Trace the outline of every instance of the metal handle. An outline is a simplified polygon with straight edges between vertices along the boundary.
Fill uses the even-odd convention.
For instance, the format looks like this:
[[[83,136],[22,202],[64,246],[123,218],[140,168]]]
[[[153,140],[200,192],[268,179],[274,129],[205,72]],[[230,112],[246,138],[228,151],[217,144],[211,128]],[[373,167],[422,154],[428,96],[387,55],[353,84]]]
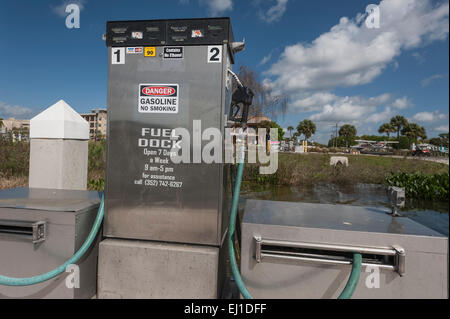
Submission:
[[[0,234],[6,234],[18,237],[23,237],[31,240],[35,244],[40,242],[45,241],[46,235],[46,222],[44,221],[31,222],[25,221],[20,221],[0,220]]]
[[[362,266],[376,266],[380,268],[396,271],[401,277],[405,272],[405,250],[397,245],[390,248],[382,248],[342,245],[313,243],[284,241],[263,239],[260,237],[255,237],[255,260],[259,263],[265,260],[296,262],[310,262],[326,264],[343,265],[347,265],[352,264],[352,259],[347,257],[345,253],[361,253],[363,256]],[[389,263],[381,262],[380,259],[388,259],[385,257],[391,257]],[[323,252],[329,252],[333,255],[327,255]],[[283,248],[290,248],[293,250],[283,250]],[[368,256],[376,256],[372,259]]]

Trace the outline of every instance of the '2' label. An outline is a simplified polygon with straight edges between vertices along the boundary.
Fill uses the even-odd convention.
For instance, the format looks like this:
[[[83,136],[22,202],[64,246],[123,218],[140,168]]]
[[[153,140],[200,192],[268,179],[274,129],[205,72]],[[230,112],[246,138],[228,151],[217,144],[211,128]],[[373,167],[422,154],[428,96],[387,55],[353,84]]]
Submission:
[[[210,63],[221,63],[222,61],[222,46],[208,46],[207,62]]]

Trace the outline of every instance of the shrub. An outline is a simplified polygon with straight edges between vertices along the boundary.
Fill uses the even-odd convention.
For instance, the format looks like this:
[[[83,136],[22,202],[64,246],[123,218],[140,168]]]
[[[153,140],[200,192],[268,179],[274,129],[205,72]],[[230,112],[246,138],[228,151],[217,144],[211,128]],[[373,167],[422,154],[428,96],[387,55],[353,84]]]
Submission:
[[[399,149],[410,149],[410,142],[408,138],[409,137],[404,136],[400,136],[399,139],[399,143],[397,144],[393,144]]]
[[[101,178],[96,180],[94,179],[89,179],[88,184],[88,188],[89,190],[102,191],[104,190],[104,180],[105,179]]]
[[[14,142],[5,141],[0,139],[0,171],[4,177],[8,178],[11,177],[17,177],[28,176],[29,168],[29,153],[30,147],[28,142]]]
[[[449,174],[445,173],[430,175],[425,175],[421,173],[410,174],[406,173],[400,173],[398,174],[392,174],[387,176],[386,179],[387,184],[391,186],[403,187],[405,188],[406,196],[418,199],[423,199],[449,201]]]
[[[104,141],[92,142],[94,141],[89,141],[89,151],[88,168],[90,171],[93,170],[105,170],[106,166],[106,141],[102,140]]]

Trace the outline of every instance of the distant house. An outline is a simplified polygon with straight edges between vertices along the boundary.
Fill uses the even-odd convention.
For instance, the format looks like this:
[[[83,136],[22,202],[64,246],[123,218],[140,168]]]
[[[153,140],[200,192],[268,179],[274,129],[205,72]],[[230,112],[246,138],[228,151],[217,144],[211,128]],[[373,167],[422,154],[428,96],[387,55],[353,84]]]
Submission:
[[[29,130],[30,124],[30,120],[19,120],[11,117],[11,118],[2,120],[3,124],[3,126],[6,130],[7,131],[11,131],[14,129],[22,129],[24,128]]]

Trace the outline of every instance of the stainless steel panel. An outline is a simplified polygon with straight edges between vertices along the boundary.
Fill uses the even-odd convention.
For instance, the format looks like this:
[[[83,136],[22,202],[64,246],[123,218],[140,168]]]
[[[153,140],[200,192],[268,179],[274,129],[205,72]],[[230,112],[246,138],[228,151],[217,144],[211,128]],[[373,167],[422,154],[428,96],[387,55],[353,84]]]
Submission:
[[[26,277],[38,275],[49,271],[61,265],[72,256],[80,248],[91,228],[96,215],[100,200],[99,193],[83,191],[61,191],[42,189],[14,189],[0,192],[0,220],[19,222],[29,222],[44,221],[46,226],[46,235],[45,240],[35,244],[28,238],[0,232],[0,273],[5,276],[18,277]],[[0,286],[0,298],[91,298],[96,292],[96,276],[98,249],[98,239],[77,264],[80,269],[80,289],[68,289],[64,283],[68,273],[64,273],[52,279],[42,283],[30,286],[18,287]],[[61,208],[65,211],[57,211],[56,208]],[[17,208],[12,207],[15,200]],[[45,205],[48,210],[43,209]]]
[[[210,127],[219,128],[223,133],[226,96],[232,93],[225,88],[226,73],[224,68],[230,64],[227,46],[222,45],[222,63],[207,63],[207,46],[184,46],[184,59],[170,60],[161,58],[163,47],[156,47],[156,57],[146,57],[142,54],[126,54],[125,65],[109,65],[108,90],[108,137],[105,221],[104,235],[110,237],[204,244],[220,245],[227,224],[222,221],[223,195],[225,191],[223,184],[226,164],[168,164],[164,166],[174,168],[173,176],[183,183],[182,188],[154,187],[134,184],[135,180],[141,179],[144,171],[144,165],[150,161],[138,144],[142,128],[169,129],[184,127],[193,133],[193,120],[201,120],[202,130]],[[147,114],[138,112],[138,85],[143,83],[166,84],[179,84],[179,110],[177,114]],[[111,63],[111,51],[117,48],[108,48],[109,63]],[[209,142],[202,140],[202,147]],[[191,157],[193,151],[191,142]]]
[[[105,239],[100,244],[99,254],[98,291],[98,298],[102,299],[117,298],[161,298],[165,299],[218,298],[223,276],[220,271],[220,251],[218,247],[131,240],[113,239]]]
[[[329,247],[335,246],[360,248],[365,252],[382,253],[394,249],[400,252],[400,247],[404,249],[404,259],[400,267],[379,267],[380,288],[370,288],[366,283],[371,280],[372,273],[370,268],[363,266],[361,276],[353,298],[448,298],[448,238],[407,218],[393,217],[385,213],[389,210],[383,210],[378,208],[334,205],[247,200],[242,228],[241,269],[243,278],[251,294],[257,298],[336,298],[344,288],[351,270],[351,264],[326,264],[316,260],[302,261],[283,258],[263,259],[261,263],[256,260],[257,248],[255,238],[267,239],[268,243],[291,242],[300,247]]]

